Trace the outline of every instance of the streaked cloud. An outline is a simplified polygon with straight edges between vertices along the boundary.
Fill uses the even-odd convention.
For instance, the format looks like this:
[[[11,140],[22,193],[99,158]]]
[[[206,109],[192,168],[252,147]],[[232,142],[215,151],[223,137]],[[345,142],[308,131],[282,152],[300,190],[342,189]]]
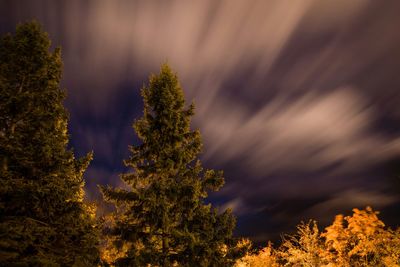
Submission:
[[[379,210],[384,207],[390,204],[394,203],[399,200],[395,196],[391,195],[384,194],[378,191],[366,191],[353,189],[347,191],[341,192],[335,195],[330,199],[326,201],[319,203],[311,208],[305,212],[303,216],[309,216],[309,217],[317,215],[319,217],[322,224],[328,224],[332,219],[334,215],[345,212],[349,212],[349,206],[356,208],[363,208],[369,206],[373,206],[375,210]],[[329,214],[331,216],[325,216]]]
[[[334,1],[303,0],[165,1],[82,1],[21,1],[0,2],[0,10],[10,10],[0,17],[0,25],[14,26],[15,22],[36,18],[44,24],[54,42],[62,45],[65,71],[64,83],[69,93],[67,104],[72,116],[72,143],[81,153],[94,149],[96,158],[87,176],[96,177],[88,186],[95,191],[95,183],[115,179],[117,173],[123,171],[121,161],[126,155],[127,145],[135,141],[130,126],[135,116],[140,116],[141,106],[139,88],[150,72],[156,72],[162,62],[168,61],[177,72],[189,101],[194,100],[196,104],[194,127],[201,130],[205,144],[203,158],[206,164],[218,168],[225,169],[227,184],[219,194],[221,207],[231,207],[242,217],[263,213],[265,217],[251,217],[252,224],[268,218],[268,225],[286,224],[294,211],[288,207],[299,202],[304,204],[298,211],[311,216],[323,216],[323,210],[335,207],[344,208],[368,203],[382,208],[397,202],[399,197],[387,192],[389,186],[378,172],[386,161],[400,158],[400,77],[397,72],[400,68],[399,1],[387,1],[340,0]],[[257,238],[265,238],[269,235],[260,231]]]
[[[209,148],[205,153],[206,158],[211,158],[223,162],[233,160],[238,155],[244,155],[243,160],[249,170],[259,175],[265,175],[286,169],[304,171],[315,171],[338,161],[345,162],[339,167],[344,171],[389,158],[400,153],[399,139],[389,140],[370,132],[370,127],[374,120],[374,110],[359,96],[350,88],[341,88],[323,95],[318,95],[311,93],[302,96],[298,99],[289,102],[284,99],[274,100],[259,111],[254,114],[234,108],[234,104],[219,105],[209,112],[215,115],[205,122],[202,128],[207,139]],[[232,112],[224,112],[220,110],[232,110]]]

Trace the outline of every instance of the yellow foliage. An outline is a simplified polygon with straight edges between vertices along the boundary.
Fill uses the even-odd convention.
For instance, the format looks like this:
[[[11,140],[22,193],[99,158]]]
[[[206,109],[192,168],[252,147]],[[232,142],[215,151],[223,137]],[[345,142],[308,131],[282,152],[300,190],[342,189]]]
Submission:
[[[325,232],[321,233],[321,237],[325,238],[326,248],[324,252],[324,257],[331,263],[340,265],[345,266],[349,265],[346,249],[347,249],[347,240],[349,240],[349,236],[348,232],[344,228],[344,216],[340,214],[336,215],[334,221],[332,225],[325,228]]]
[[[268,243],[267,247],[264,248],[256,254],[248,254],[236,262],[235,267],[276,267],[280,266],[278,263],[278,257],[271,243]]]
[[[320,266],[324,264],[324,260],[321,256],[324,251],[324,247],[319,234],[319,230],[316,221],[311,221],[307,224],[302,222],[297,228],[297,235],[288,236],[284,241],[280,249],[280,254],[281,258],[284,258],[287,263],[291,265],[308,266]]]
[[[353,214],[349,216],[337,215],[331,225],[325,228],[324,232],[320,233],[316,221],[311,221],[308,223],[301,223],[297,228],[297,233],[294,235],[289,235],[284,238],[280,247],[276,249],[268,242],[268,246],[257,253],[249,254],[236,262],[236,267],[282,266],[319,266],[334,267],[367,266],[377,266],[400,267],[400,227],[395,231],[385,228],[385,225],[378,217],[379,212],[374,211],[369,207],[363,210],[353,209]]]
[[[325,232],[321,236],[325,238],[328,253],[326,253],[330,262],[343,266],[352,266],[359,263],[365,266],[375,263],[380,263],[385,259],[388,263],[392,257],[388,255],[387,250],[391,245],[389,241],[392,235],[390,231],[385,229],[384,224],[378,217],[379,212],[374,211],[369,206],[365,210],[353,209],[353,215],[344,217],[341,215],[336,216],[334,223],[325,229]]]

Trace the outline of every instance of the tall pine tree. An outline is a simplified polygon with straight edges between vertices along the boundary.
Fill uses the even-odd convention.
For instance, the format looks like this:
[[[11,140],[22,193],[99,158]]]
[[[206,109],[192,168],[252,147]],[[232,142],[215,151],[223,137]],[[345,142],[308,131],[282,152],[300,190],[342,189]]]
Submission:
[[[68,116],[62,104],[65,94],[60,88],[62,63],[60,49],[55,49],[54,53],[49,52],[50,40],[37,22],[18,25],[15,35],[7,34],[0,39],[0,206],[0,266],[95,266],[99,263],[98,238],[93,222],[93,212],[90,212],[91,208],[83,203],[83,174],[91,158],[90,154],[84,158],[76,160],[71,150],[67,149],[68,138],[67,129]]]
[[[106,200],[114,203],[118,209],[114,224],[109,233],[115,240],[116,246],[126,252],[124,256],[118,258],[115,262],[116,266],[171,266],[175,264],[182,266],[230,266],[234,261],[234,250],[236,242],[232,235],[235,219],[229,210],[220,214],[208,204],[204,204],[209,190],[217,191],[224,183],[222,171],[203,170],[197,157],[201,150],[202,144],[199,132],[190,130],[191,117],[195,114],[193,104],[186,108],[183,92],[176,76],[167,65],[163,65],[159,74],[150,76],[150,83],[141,90],[144,101],[144,116],[134,123],[134,128],[142,144],[130,147],[131,157],[124,163],[134,171],[121,175],[122,180],[128,185],[130,189],[115,189],[103,186],[102,190]]]

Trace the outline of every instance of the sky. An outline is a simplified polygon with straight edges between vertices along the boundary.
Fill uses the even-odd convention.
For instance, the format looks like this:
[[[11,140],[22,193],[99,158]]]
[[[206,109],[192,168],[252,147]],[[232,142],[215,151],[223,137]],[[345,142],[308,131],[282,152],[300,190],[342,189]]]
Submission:
[[[204,144],[201,158],[205,167],[224,170],[226,183],[222,190],[210,196],[210,201],[221,209],[232,208],[238,219],[236,235],[249,237],[256,242],[276,239],[281,233],[293,231],[300,220],[317,219],[323,227],[331,222],[335,214],[351,212],[352,208],[363,208],[368,205],[381,211],[381,218],[392,227],[400,225],[400,64],[400,1],[336,0],[252,0],[216,1],[212,0],[176,1],[104,1],[0,0],[0,33],[13,32],[17,23],[37,19],[49,34],[54,46],[62,46],[64,69],[62,85],[69,92],[65,104],[70,114],[70,143],[77,156],[93,150],[95,158],[86,173],[87,198],[94,201],[101,198],[96,184],[122,185],[117,175],[126,171],[122,161],[129,156],[128,146],[139,142],[131,126],[134,119],[141,116],[143,107],[140,90],[150,74],[158,72],[161,64],[167,62],[177,72],[188,103],[195,101],[196,111],[192,127],[200,130]]]

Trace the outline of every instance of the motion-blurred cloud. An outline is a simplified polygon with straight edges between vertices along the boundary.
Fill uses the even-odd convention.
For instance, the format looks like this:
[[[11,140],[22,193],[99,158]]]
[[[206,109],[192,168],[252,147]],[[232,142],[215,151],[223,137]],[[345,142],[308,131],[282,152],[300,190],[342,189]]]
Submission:
[[[177,72],[189,101],[195,100],[197,109],[194,124],[202,133],[205,144],[203,158],[207,164],[226,171],[227,187],[214,199],[224,207],[233,207],[240,216],[264,213],[267,208],[270,226],[288,219],[293,212],[285,203],[303,203],[299,210],[303,216],[324,216],[322,211],[368,204],[384,207],[400,201],[398,197],[388,191],[390,187],[379,172],[385,162],[400,157],[400,75],[400,36],[398,32],[400,3],[396,1],[320,1],[314,0],[204,1],[84,1],[19,0],[0,2],[2,32],[12,30],[16,22],[36,18],[42,22],[56,45],[62,45],[65,70],[64,83],[69,93],[67,104],[71,113],[72,141],[78,152],[94,150],[96,158],[89,173],[95,180],[88,184],[93,194],[96,182],[105,182],[123,169],[121,162],[127,154],[127,145],[135,141],[130,126],[134,117],[140,116],[141,106],[139,88],[150,72],[156,72],[162,62],[168,61]],[[251,223],[266,219],[261,216],[250,219]]]

